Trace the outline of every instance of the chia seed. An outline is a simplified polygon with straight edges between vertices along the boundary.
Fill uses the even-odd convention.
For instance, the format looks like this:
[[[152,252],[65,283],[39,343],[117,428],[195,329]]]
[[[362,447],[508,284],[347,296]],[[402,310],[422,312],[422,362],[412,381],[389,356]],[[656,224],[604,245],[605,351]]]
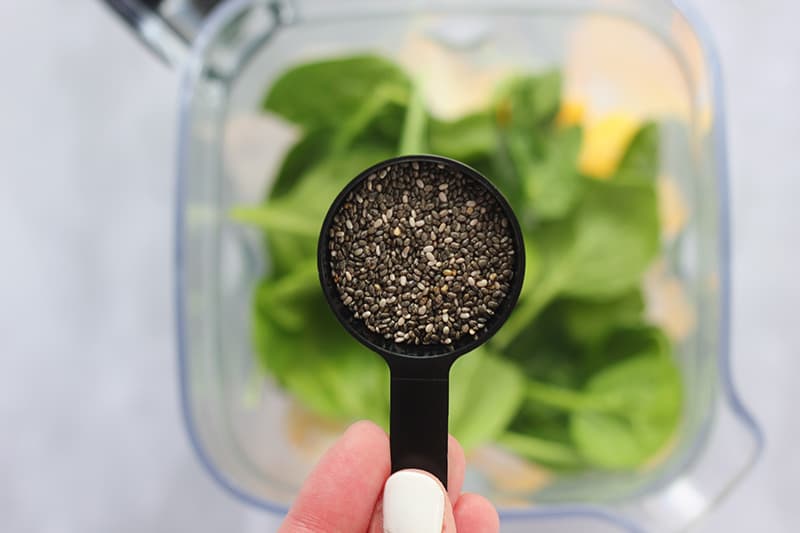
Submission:
[[[441,344],[449,345],[466,336],[478,338],[510,291],[515,253],[510,225],[496,199],[479,181],[445,165],[421,161],[389,165],[370,175],[351,192],[334,215],[328,241],[333,279],[343,304],[370,330],[397,343],[421,345]]]

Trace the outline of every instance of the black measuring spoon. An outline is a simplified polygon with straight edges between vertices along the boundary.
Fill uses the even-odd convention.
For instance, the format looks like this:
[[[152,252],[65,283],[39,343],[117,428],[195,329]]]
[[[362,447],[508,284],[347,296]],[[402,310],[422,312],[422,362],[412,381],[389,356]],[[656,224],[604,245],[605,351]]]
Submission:
[[[330,207],[323,224],[318,245],[318,271],[325,298],[339,321],[357,340],[384,358],[391,372],[390,417],[390,437],[392,472],[415,467],[433,473],[446,487],[447,483],[449,371],[455,359],[485,343],[504,323],[515,306],[522,286],[525,264],[523,239],[516,217],[502,193],[477,171],[454,160],[432,155],[414,155],[385,160],[361,172],[340,193]],[[397,263],[402,263],[416,283],[398,279]],[[451,316],[447,310],[470,310]],[[499,266],[500,272],[488,272],[492,265]],[[490,234],[483,227],[497,229]],[[422,222],[413,218],[415,212]]]

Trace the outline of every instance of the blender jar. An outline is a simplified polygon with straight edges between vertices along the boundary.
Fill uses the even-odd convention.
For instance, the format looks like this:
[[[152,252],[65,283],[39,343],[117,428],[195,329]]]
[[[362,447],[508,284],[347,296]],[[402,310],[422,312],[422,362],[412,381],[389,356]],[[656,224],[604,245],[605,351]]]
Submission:
[[[663,132],[659,174],[670,178],[667,193],[680,198],[684,220],[679,237],[663,238],[662,258],[655,274],[680,293],[679,304],[650,311],[682,332],[676,353],[684,384],[684,412],[677,438],[657,464],[627,473],[598,472],[555,479],[510,500],[498,496],[490,480],[470,466],[464,489],[487,494],[498,506],[504,531],[527,531],[534,522],[538,531],[617,530],[675,531],[687,527],[730,490],[755,462],[762,444],[758,428],[736,395],[729,371],[729,232],[726,183],[725,127],[719,67],[708,37],[689,8],[667,0],[468,0],[384,1],[232,0],[225,2],[165,2],[159,11],[143,3],[109,0],[163,58],[181,67],[176,228],[177,314],[182,400],[187,428],[200,459],[216,481],[245,501],[275,513],[284,513],[321,448],[300,447],[291,432],[316,430],[291,426],[292,402],[259,372],[252,353],[250,328],[252,291],[266,268],[261,233],[233,222],[228,215],[232,206],[260,203],[294,133],[263,117],[260,100],[274,78],[291,66],[314,59],[366,52],[378,53],[404,64],[425,64],[429,43],[487,73],[509,68],[535,72],[557,67],[565,74],[565,94],[588,103],[597,113],[623,109],[632,116],[658,121]],[[443,114],[453,102],[470,98],[451,84],[437,95]],[[435,71],[435,52],[429,66]]]

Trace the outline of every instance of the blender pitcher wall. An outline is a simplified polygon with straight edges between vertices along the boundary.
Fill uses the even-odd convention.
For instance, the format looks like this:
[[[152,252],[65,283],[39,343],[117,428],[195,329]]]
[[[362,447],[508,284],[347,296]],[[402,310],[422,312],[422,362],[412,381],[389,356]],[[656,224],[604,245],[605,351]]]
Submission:
[[[134,32],[141,41],[166,63],[176,67],[185,60],[190,46],[207,16],[218,5],[224,0],[181,0],[177,2],[166,0],[103,0]]]
[[[677,160],[668,161],[697,214],[689,236],[672,250],[675,270],[685,275],[705,324],[686,346],[681,358],[695,412],[686,421],[685,437],[655,475],[606,477],[602,490],[587,490],[587,484],[564,482],[536,496],[537,506],[500,511],[509,528],[528,520],[559,520],[584,516],[608,521],[633,530],[636,523],[656,524],[657,531],[671,531],[702,515],[752,463],[761,448],[758,431],[736,397],[728,376],[727,317],[727,219],[725,189],[724,118],[719,107],[719,82],[715,58],[703,36],[671,2],[654,0],[637,2],[546,1],[514,2],[336,2],[291,2],[292,10],[275,9],[287,3],[231,0],[213,11],[183,65],[178,197],[178,312],[182,393],[187,424],[198,454],[215,479],[245,501],[275,512],[283,512],[311,463],[277,435],[288,404],[278,389],[266,386],[253,401],[253,362],[249,340],[249,299],[253,284],[265,266],[259,237],[227,221],[226,209],[236,201],[258,202],[266,182],[243,185],[236,167],[247,167],[229,144],[233,120],[250,121],[260,133],[259,151],[274,160],[281,152],[281,133],[266,128],[258,119],[258,98],[272,76],[296,60],[368,47],[395,56],[396,42],[407,30],[406,22],[423,23],[428,9],[439,18],[455,11],[489,19],[520,32],[499,32],[509,56],[528,69],[567,62],[562,35],[577,19],[612,20],[628,31],[648,36],[650,45],[673,54],[681,95],[676,107],[683,120]],[[166,15],[147,9],[128,19],[168,61],[178,62],[186,40]],[[627,73],[617,72],[613,91],[627,100],[647,104],[634,82],[624,82]],[[733,434],[742,444],[731,457],[708,451],[727,439]],[[697,475],[707,458],[722,458],[714,480]],[[609,73],[590,71],[588,81],[601,79]],[[534,38],[540,55],[524,52]],[[600,101],[609,95],[601,90],[596,96]],[[125,2],[141,9],[142,2]]]

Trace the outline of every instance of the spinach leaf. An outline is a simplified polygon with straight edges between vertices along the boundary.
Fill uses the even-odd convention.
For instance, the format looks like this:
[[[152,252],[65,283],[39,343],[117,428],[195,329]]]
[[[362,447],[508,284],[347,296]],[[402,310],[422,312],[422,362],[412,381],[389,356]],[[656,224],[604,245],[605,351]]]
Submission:
[[[498,444],[524,457],[537,462],[561,468],[575,468],[583,465],[583,460],[579,453],[571,445],[515,432],[507,432],[498,439]]]
[[[504,194],[518,218],[523,230],[529,229],[529,207],[527,203],[522,182],[510,152],[510,142],[507,134],[498,131],[498,148],[491,159],[484,159],[481,167],[475,166],[479,169],[484,169],[485,174]]]
[[[655,326],[648,324],[640,317],[639,324],[632,324],[618,323],[614,329],[599,343],[585,352],[583,364],[589,372],[593,373],[632,357],[645,353],[660,353],[668,356],[670,352],[670,344],[663,331]]]
[[[388,420],[389,373],[385,363],[379,356],[360,346],[342,330],[336,319],[328,316],[328,320],[310,325],[303,331],[283,341],[293,347],[300,356],[298,362],[287,369],[283,376],[285,387],[306,407],[317,414],[337,420],[352,421],[358,419],[370,419],[386,428]],[[327,310],[323,301],[318,301],[315,309],[308,307],[309,318],[320,317]]]
[[[620,327],[640,325],[644,312],[644,301],[640,289],[634,289],[607,300],[588,300],[566,299],[557,302],[562,322],[570,337],[585,346],[590,347],[596,346],[603,341],[616,329]]]
[[[375,93],[379,86],[391,86],[407,99],[411,84],[405,73],[391,61],[378,56],[363,55],[338,59],[317,61],[300,65],[289,70],[276,80],[263,101],[263,109],[273,112],[309,131],[325,128],[336,128],[357,111],[365,98]]]
[[[452,368],[450,382],[450,431],[467,451],[477,446],[494,440],[508,425],[516,413],[523,399],[525,384],[525,377],[514,365],[501,357],[491,353],[485,348],[480,348],[460,358]]]
[[[265,206],[249,207],[242,206],[231,209],[231,217],[236,221],[258,226],[266,231],[306,239],[312,239],[319,236],[319,226],[314,220],[295,210],[292,202],[283,202],[275,201]]]
[[[569,267],[571,260],[569,253],[571,244],[574,240],[574,224],[571,219],[550,223],[539,227],[536,232],[525,234],[526,264],[526,272],[518,303],[504,325],[495,335],[491,341],[493,348],[503,351],[528,327],[532,325],[533,321],[546,305],[554,299],[561,289],[570,273]],[[534,257],[535,270],[528,266],[529,259]]]
[[[527,157],[517,163],[529,205],[538,219],[551,219],[563,217],[572,209],[578,200],[582,184],[577,168],[577,159],[581,142],[581,128],[574,126],[569,128],[554,130],[544,143],[542,157],[538,160],[532,160]]]
[[[637,286],[646,268],[659,250],[659,225],[655,184],[648,172],[656,172],[658,133],[654,125],[646,124],[635,136],[624,157],[621,172],[614,180],[606,182],[580,178],[580,197],[569,216],[539,225],[526,235],[527,246],[538,251],[542,266],[536,278],[526,277],[519,305],[495,339],[500,347],[507,346],[524,327],[530,324],[540,310],[555,297],[561,295],[590,299],[606,299],[614,297]],[[557,208],[552,214],[561,212]]]
[[[263,368],[270,370],[282,384],[287,372],[303,354],[295,353],[293,343],[288,341],[295,335],[301,333],[306,324],[309,303],[314,301],[317,294],[315,264],[311,261],[307,261],[288,275],[275,279],[267,278],[261,281],[256,291],[253,303],[254,322],[253,331],[256,353]]]
[[[553,122],[560,104],[561,75],[557,71],[538,76],[516,76],[509,79],[499,87],[492,106],[497,134],[497,147],[493,169],[496,173],[496,183],[510,200],[512,206],[525,225],[532,209],[525,194],[527,175],[534,164],[544,157],[546,141],[552,130]]]
[[[530,420],[532,406],[541,406],[534,420],[546,420],[545,415],[560,412],[569,413],[569,431],[572,442],[585,462],[596,467],[614,469],[634,467],[649,458],[665,444],[676,429],[680,416],[682,392],[678,370],[671,356],[668,343],[658,329],[642,328],[627,336],[626,341],[607,345],[609,352],[605,359],[614,362],[592,376],[583,390],[555,385],[533,379],[528,380],[526,388],[526,403],[522,410]],[[532,424],[533,433],[541,429]]]
[[[659,149],[660,137],[658,126],[652,122],[647,122],[639,128],[632,139],[619,164],[616,174],[612,179],[621,180],[639,180],[652,181],[657,177],[659,160]]]
[[[270,190],[270,198],[274,199],[286,195],[295,186],[302,176],[308,172],[324,158],[327,153],[331,143],[332,132],[328,130],[316,130],[308,133],[297,142],[286,154]]]
[[[386,83],[379,83],[371,94],[367,95],[364,100],[354,111],[351,115],[341,120],[332,140],[332,151],[336,154],[346,154],[352,145],[363,144],[375,145],[390,148],[394,153],[399,142],[408,103],[407,91],[398,90],[396,86]]]
[[[561,220],[541,225],[537,231],[529,236],[542,259],[542,267],[537,277],[526,284],[517,307],[504,326],[495,337],[495,343],[503,349],[529,324],[543,307],[558,295],[590,299],[604,299],[613,297],[635,288],[640,282],[642,275],[659,250],[659,226],[654,185],[650,183],[604,182],[585,179],[582,198],[571,216]]]
[[[557,304],[549,304],[537,317],[503,352],[506,357],[515,362],[528,378],[570,388],[576,388],[582,385],[589,376],[583,371],[582,364],[587,350],[570,335],[564,326],[562,313]]]
[[[482,112],[469,115],[453,121],[443,121],[432,118],[429,128],[429,144],[432,153],[441,154],[460,161],[471,161],[481,158],[491,157],[497,149],[497,135],[493,116],[488,112]],[[491,177],[491,172],[486,174]]]
[[[525,373],[529,379],[569,388],[579,388],[596,372],[625,358],[644,352],[658,352],[667,342],[659,329],[644,323],[643,306],[639,292],[635,290],[616,299],[602,302],[568,299],[559,299],[546,306],[532,323],[503,351],[504,355],[514,361]]]
[[[519,130],[536,131],[546,124],[552,123],[558,112],[561,102],[562,75],[559,71],[555,70],[536,76],[527,75],[512,77],[500,86],[495,99],[495,107],[498,121],[501,126]]]
[[[428,117],[419,87],[415,87],[408,105],[402,130],[402,135],[399,148],[399,155],[410,154],[418,154],[427,152],[427,143],[425,142]]]
[[[535,280],[527,277],[518,307],[495,338],[500,347],[508,345],[548,302],[558,295],[592,299],[608,299],[637,287],[646,268],[659,250],[659,223],[654,182],[645,180],[615,180],[604,182],[583,178],[581,198],[570,216],[541,225],[527,236],[531,247],[538,251],[542,266]]]
[[[558,386],[565,389],[579,389],[589,376],[584,361],[586,349],[569,336],[563,324],[562,313],[557,303],[548,305],[537,317],[535,321],[525,329],[503,353],[523,370],[529,382],[539,382]],[[568,429],[569,419],[567,413],[560,409],[541,402],[529,401],[525,401],[509,427],[510,431],[523,435],[533,436],[551,442],[559,442],[572,447],[572,441]]]
[[[583,298],[605,298],[620,294],[637,286],[644,271],[657,254],[659,247],[659,224],[655,189],[653,182],[629,183],[586,180],[581,204],[575,215],[574,239],[564,254],[568,259],[569,274],[560,288],[564,294]]]
[[[573,415],[570,426],[574,441],[582,456],[590,463],[600,468],[619,469],[636,467],[660,450],[673,434],[679,422],[682,404],[681,382],[678,370],[671,357],[660,354],[645,354],[621,362],[597,374],[588,384],[587,393],[592,401],[600,401],[614,408],[598,409],[582,409]]]
[[[337,154],[332,154],[304,175],[292,192],[283,198],[271,201],[265,205],[265,209],[275,205],[287,210],[292,209],[301,214],[314,223],[319,227],[332,202],[344,186],[354,177],[366,168],[393,155],[394,151],[390,148],[377,145],[360,144],[362,145],[351,146],[347,153]],[[314,237],[318,238],[318,230]]]
[[[294,272],[262,283],[256,295],[254,306],[254,337],[256,352],[262,365],[275,375],[276,379],[306,407],[318,414],[341,420],[369,418],[385,426],[388,409],[388,370],[383,360],[353,340],[340,325],[325,303],[318,283],[315,260],[297,266]]]

